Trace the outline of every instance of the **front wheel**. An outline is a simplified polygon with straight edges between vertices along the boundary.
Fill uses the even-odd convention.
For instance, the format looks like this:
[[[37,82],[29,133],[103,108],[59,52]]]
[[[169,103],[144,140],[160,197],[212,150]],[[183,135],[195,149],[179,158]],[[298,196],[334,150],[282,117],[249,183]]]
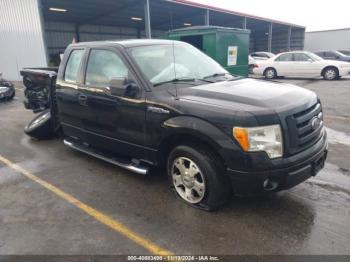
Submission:
[[[222,206],[227,199],[230,192],[230,187],[226,177],[224,167],[218,157],[209,150],[198,146],[191,146],[181,145],[172,150],[168,158],[167,171],[170,183],[179,197],[192,206],[209,211],[215,210]]]
[[[335,80],[339,78],[339,74],[337,69],[332,67],[329,67],[324,70],[322,75],[325,80]]]

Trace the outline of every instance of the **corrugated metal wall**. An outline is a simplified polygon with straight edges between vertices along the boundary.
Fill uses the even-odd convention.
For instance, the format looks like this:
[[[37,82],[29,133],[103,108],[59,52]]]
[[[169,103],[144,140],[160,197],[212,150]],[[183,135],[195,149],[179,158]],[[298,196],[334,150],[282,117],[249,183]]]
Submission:
[[[49,62],[52,66],[57,60],[57,54],[64,52],[65,48],[69,45],[76,36],[75,25],[71,23],[53,22],[45,21],[45,30],[46,42],[48,50],[49,56]],[[83,25],[79,27],[79,34],[80,42],[92,41],[109,40],[131,39],[138,38],[138,32],[136,28],[117,27],[111,26],[89,25]],[[155,37],[160,36],[164,34],[164,32],[156,30],[152,30],[152,36]],[[142,29],[139,36],[144,39],[145,33]]]
[[[288,51],[288,27],[286,26],[283,28],[273,29],[272,38],[272,52],[277,54],[278,53]],[[250,50],[251,52],[256,51],[268,51],[268,29],[264,29],[266,30],[261,30],[253,31],[251,37],[251,43]],[[290,48],[292,50],[304,50],[304,41],[305,29],[293,28],[292,29]]]
[[[38,0],[1,0],[0,5],[0,72],[2,72],[4,77],[10,80],[20,80],[19,70],[25,67],[41,67],[46,66],[46,53],[42,30],[41,18],[38,6]]]
[[[350,50],[350,27],[349,29],[333,30],[328,31],[312,32],[307,32],[305,36],[305,49],[311,51],[318,52],[316,51],[339,50]]]

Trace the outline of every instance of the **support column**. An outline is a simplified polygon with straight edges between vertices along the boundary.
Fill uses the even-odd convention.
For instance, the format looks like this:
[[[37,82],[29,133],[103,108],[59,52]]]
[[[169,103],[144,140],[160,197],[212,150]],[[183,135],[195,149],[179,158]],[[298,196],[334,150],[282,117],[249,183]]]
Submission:
[[[292,28],[293,27],[289,26],[288,31],[287,47],[287,50],[290,51],[291,51],[291,40],[292,32]]]
[[[204,17],[205,21],[205,26],[209,26],[210,24],[210,10],[208,9],[206,9],[205,18]]]
[[[146,38],[152,38],[151,33],[151,22],[150,13],[149,0],[145,0],[144,8],[145,18],[145,26]]]
[[[242,23],[242,27],[243,29],[247,29],[247,17],[243,17]]]
[[[141,32],[140,28],[137,28],[137,38],[140,39],[141,37]]]
[[[269,25],[268,40],[268,52],[272,52],[272,41],[273,27],[273,23],[270,23]]]
[[[80,38],[79,25],[77,24],[75,24],[75,40],[77,43],[80,42]]]

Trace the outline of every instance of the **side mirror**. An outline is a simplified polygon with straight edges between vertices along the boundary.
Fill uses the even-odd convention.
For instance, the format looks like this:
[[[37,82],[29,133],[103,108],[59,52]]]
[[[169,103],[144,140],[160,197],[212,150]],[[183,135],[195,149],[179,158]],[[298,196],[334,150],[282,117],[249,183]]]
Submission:
[[[315,61],[312,59],[310,57],[307,61],[311,63],[313,63]]]
[[[117,96],[121,96],[126,97],[135,98],[138,96],[140,89],[138,85],[136,83],[128,81],[126,78],[113,78],[110,80],[110,84],[108,88],[111,95]]]
[[[111,95],[120,96],[124,96],[124,95],[126,88],[126,78],[112,78],[110,81],[109,86],[107,89]]]

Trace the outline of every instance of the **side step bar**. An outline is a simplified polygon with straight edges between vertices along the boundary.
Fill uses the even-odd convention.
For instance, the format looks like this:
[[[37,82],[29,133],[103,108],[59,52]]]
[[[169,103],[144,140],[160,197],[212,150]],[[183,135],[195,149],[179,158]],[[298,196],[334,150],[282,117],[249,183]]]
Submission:
[[[112,164],[128,170],[142,175],[146,175],[148,173],[149,169],[146,167],[134,164],[135,163],[125,163],[122,161],[106,156],[94,151],[94,150],[84,146],[72,143],[72,142],[65,140],[64,139],[64,144],[69,147],[87,154],[102,160]]]

